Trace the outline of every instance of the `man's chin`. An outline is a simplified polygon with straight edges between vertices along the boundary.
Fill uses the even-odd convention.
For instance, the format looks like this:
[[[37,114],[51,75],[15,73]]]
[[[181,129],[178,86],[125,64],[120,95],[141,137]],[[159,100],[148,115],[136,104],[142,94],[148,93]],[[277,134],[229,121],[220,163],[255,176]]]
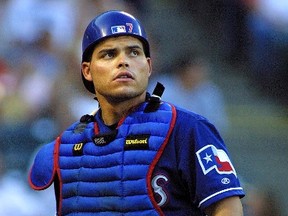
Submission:
[[[125,93],[120,93],[112,95],[109,96],[109,99],[111,102],[118,103],[130,100],[135,100],[133,99],[140,98],[143,94],[143,92],[139,93],[140,92],[123,92]]]

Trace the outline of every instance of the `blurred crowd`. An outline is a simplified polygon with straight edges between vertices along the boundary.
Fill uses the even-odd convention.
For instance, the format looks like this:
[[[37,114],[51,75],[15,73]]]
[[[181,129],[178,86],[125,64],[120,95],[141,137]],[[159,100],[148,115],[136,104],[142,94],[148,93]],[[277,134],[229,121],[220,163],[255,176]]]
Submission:
[[[87,24],[96,14],[111,9],[125,10],[139,17],[146,27],[151,45],[154,71],[151,82],[151,90],[156,81],[161,81],[167,87],[163,99],[184,107],[207,117],[224,133],[229,129],[229,121],[227,117],[221,86],[217,86],[211,78],[214,67],[206,52],[212,51],[210,46],[206,44],[212,35],[214,40],[212,47],[219,50],[219,60],[235,67],[244,66],[251,81],[256,84],[261,92],[278,100],[282,103],[288,105],[287,85],[288,63],[288,0],[233,0],[229,1],[187,0],[182,3],[178,1],[128,0],[24,0],[0,0],[0,89],[0,143],[1,147],[0,158],[1,163],[0,184],[0,215],[35,216],[47,216],[55,214],[55,207],[52,189],[44,194],[32,192],[27,186],[27,169],[35,151],[41,144],[52,141],[61,131],[83,115],[91,112],[98,107],[97,101],[93,100],[93,96],[84,89],[80,77],[81,43],[83,33]],[[174,16],[169,16],[173,10]]]
[[[260,94],[272,98],[275,102],[287,107],[288,103],[288,51],[288,1],[284,0],[233,0],[227,1],[217,0],[212,2],[205,0],[199,1],[198,8],[206,10],[205,14],[200,12],[197,16],[198,20],[209,33],[216,44],[213,45],[213,48],[217,47],[219,51],[217,54],[226,62],[232,66],[240,68]],[[195,7],[191,5],[191,11]]]

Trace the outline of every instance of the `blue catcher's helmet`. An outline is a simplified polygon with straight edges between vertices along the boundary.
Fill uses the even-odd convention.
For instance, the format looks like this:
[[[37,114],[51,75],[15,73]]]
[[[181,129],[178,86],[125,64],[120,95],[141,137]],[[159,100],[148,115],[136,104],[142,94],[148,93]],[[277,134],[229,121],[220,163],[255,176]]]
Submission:
[[[103,13],[96,17],[90,22],[85,31],[82,42],[82,62],[90,62],[92,54],[95,47],[98,43],[107,38],[112,37],[126,35],[135,37],[139,39],[143,44],[143,46],[146,57],[150,57],[150,50],[149,45],[145,31],[143,27],[139,21],[134,17],[128,13],[122,11],[112,10]],[[81,72],[83,82],[85,86],[91,93],[95,93],[93,82],[89,81],[85,79]]]

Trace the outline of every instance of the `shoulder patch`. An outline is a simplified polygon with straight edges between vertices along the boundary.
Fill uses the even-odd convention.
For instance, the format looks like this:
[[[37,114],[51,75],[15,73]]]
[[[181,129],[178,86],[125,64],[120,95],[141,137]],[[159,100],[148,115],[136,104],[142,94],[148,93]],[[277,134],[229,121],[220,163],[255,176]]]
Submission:
[[[204,174],[205,175],[210,172],[210,171],[215,170],[220,174],[233,174],[237,177],[236,172],[227,154],[224,150],[220,149],[218,149],[213,145],[207,145],[202,148],[196,152],[197,157],[200,165]]]

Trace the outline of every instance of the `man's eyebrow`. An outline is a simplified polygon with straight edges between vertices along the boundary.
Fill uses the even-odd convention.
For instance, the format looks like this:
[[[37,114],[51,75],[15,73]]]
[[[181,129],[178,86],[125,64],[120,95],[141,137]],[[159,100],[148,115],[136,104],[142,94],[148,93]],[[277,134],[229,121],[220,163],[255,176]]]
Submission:
[[[116,52],[117,48],[105,48],[101,49],[98,53],[99,54],[103,54],[109,52]],[[143,48],[139,45],[129,45],[125,48],[130,50],[135,49],[139,49],[143,50]]]
[[[130,49],[142,49],[142,47],[138,45],[132,45],[127,47]]]
[[[98,52],[99,54],[104,53],[111,52],[115,52],[116,50],[116,48],[105,48],[103,49],[102,49]]]

